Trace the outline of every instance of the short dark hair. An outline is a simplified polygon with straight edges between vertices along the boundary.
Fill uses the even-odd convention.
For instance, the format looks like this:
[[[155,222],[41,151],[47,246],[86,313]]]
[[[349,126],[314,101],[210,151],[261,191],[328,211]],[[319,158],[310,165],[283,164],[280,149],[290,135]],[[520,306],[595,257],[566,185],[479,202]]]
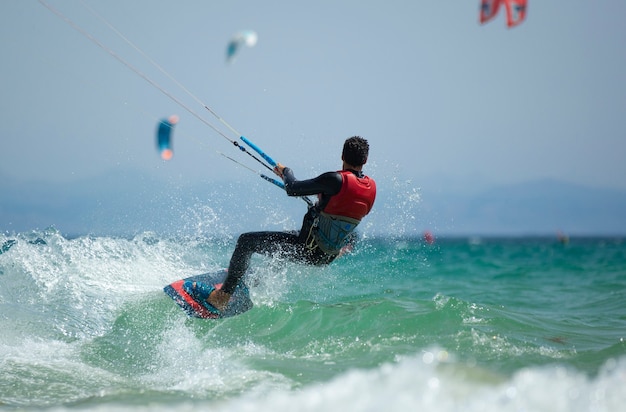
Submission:
[[[345,140],[343,148],[342,157],[345,162],[353,166],[361,166],[366,163],[368,157],[369,149],[369,145],[367,140],[359,136],[353,136]]]

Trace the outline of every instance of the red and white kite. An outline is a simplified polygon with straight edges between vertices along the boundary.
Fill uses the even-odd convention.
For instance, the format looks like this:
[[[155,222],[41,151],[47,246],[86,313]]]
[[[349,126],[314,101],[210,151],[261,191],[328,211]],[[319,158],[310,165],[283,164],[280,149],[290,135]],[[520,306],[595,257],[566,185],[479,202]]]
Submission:
[[[497,15],[498,12],[501,5],[504,4],[506,8],[507,26],[511,28],[521,23],[525,19],[527,6],[527,0],[481,0],[480,15],[480,23],[482,24],[487,22]]]

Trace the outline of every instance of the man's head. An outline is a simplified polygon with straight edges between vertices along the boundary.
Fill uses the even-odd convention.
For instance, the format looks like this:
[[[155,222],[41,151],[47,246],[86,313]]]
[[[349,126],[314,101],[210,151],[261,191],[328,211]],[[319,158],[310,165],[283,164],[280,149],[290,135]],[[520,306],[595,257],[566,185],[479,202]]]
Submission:
[[[366,139],[358,136],[354,136],[347,139],[344,143],[342,154],[342,160],[346,163],[352,166],[359,167],[363,166],[366,162],[368,157],[369,149],[369,145]]]

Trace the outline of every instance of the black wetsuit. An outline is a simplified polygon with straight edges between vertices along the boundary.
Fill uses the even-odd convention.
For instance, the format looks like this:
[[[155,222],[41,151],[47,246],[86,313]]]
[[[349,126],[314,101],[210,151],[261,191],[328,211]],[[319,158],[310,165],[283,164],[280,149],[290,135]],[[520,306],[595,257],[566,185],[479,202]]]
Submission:
[[[336,256],[325,253],[318,248],[308,249],[305,245],[317,213],[325,207],[332,196],[337,194],[341,189],[343,182],[341,174],[337,172],[327,172],[313,179],[299,181],[295,178],[291,169],[285,168],[283,173],[286,192],[290,196],[296,196],[321,195],[319,202],[308,210],[303,219],[301,231],[285,232],[278,232],[266,231],[245,233],[239,236],[236,246],[230,261],[227,278],[224,283],[222,290],[228,294],[232,294],[240,280],[246,272],[253,254],[258,253],[269,255],[278,254],[295,261],[315,265],[323,265],[332,262]],[[355,175],[362,177],[362,172],[352,171]]]

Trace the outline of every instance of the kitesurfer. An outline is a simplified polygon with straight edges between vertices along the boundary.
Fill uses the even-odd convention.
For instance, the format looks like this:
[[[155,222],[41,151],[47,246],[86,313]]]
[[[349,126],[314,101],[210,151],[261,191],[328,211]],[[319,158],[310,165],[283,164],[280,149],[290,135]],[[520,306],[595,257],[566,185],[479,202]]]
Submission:
[[[239,237],[228,268],[228,274],[221,289],[216,289],[211,285],[198,282],[188,282],[183,286],[187,292],[206,304],[210,310],[224,310],[232,294],[247,270],[253,253],[269,255],[278,254],[297,262],[314,265],[326,265],[333,261],[347,244],[352,233],[363,217],[369,213],[374,203],[376,195],[376,186],[374,180],[363,173],[362,169],[368,158],[369,145],[366,139],[358,136],[347,138],[344,144],[341,158],[343,163],[340,171],[327,172],[309,180],[297,180],[291,169],[278,163],[273,171],[283,179],[288,196],[299,196],[318,195],[318,202],[309,208],[304,217],[301,230],[292,232],[276,232],[268,231],[243,233]]]

